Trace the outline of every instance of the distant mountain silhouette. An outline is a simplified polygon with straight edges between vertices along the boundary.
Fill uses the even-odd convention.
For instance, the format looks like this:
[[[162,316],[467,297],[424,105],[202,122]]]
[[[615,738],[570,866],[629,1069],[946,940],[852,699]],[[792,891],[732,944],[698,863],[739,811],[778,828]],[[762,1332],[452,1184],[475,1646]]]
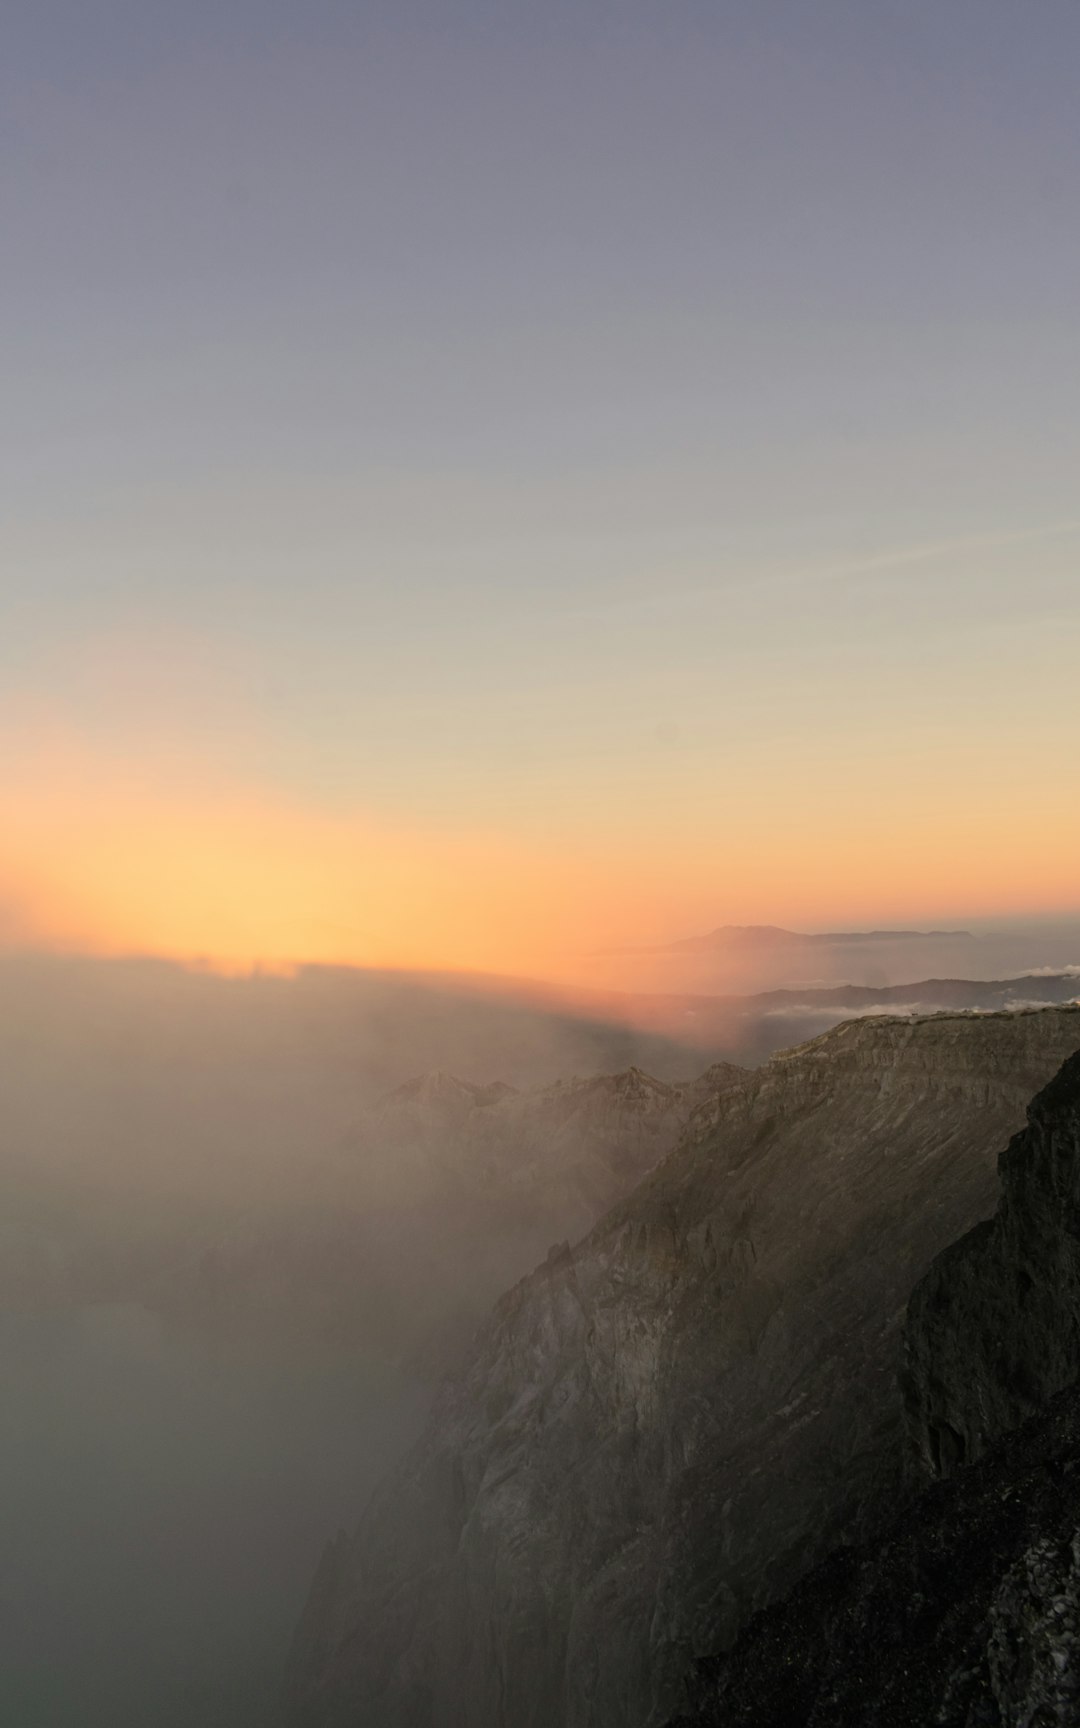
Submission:
[[[964,930],[904,930],[879,929],[864,931],[805,933],[770,925],[723,925],[702,936],[692,937],[657,947],[635,947],[604,951],[608,953],[694,953],[759,951],[780,948],[878,943],[886,941],[945,939],[973,940],[971,932]]]

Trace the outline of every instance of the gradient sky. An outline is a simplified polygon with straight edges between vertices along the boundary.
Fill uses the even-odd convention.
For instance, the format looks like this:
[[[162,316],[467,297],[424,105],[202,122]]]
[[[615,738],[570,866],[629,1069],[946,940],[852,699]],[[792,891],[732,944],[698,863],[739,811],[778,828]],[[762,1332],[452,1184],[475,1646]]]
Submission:
[[[307,957],[551,970],[583,943],[673,937],[726,920],[823,924],[1050,912],[1080,906],[1078,655],[1080,648],[1080,9],[1073,0],[575,0],[351,0],[13,0],[0,41],[3,423],[0,530],[0,933],[13,940],[271,959]]]

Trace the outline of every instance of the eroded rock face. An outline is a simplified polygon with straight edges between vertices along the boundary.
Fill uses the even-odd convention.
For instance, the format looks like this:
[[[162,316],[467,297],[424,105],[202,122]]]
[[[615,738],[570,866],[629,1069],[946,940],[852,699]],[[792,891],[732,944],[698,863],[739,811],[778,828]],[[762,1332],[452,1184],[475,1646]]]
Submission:
[[[941,1255],[914,1293],[907,1322],[907,1400],[918,1454],[939,1479],[880,1541],[868,1547],[840,1549],[777,1606],[755,1617],[730,1654],[698,1665],[690,1710],[673,1728],[917,1728],[1029,1728],[1080,1723],[1080,1352],[1077,1348],[1076,1196],[1080,1188],[1080,1054],[1034,1100],[1027,1125],[1001,1157],[1002,1199],[996,1216]]]
[[[940,1257],[912,1295],[906,1332],[905,1399],[914,1440],[928,1471],[942,1476],[982,1455],[990,1443],[1022,1422],[1080,1374],[1080,1056],[1073,1059],[1031,1105],[1027,1127],[1013,1139],[1000,1158],[1001,1198],[997,1213]]]
[[[1080,1719],[1080,1397],[1070,1388],[1050,1410],[992,1449],[980,1463],[929,1489],[877,1544],[838,1550],[776,1606],[753,1618],[730,1654],[701,1663],[691,1685],[691,1703],[671,1728],[1001,1728],[1073,1728]]]
[[[909,1290],[944,1246],[994,1206],[994,1148],[1020,1125],[1027,1101],[1080,1043],[1080,1010],[852,1022],[777,1058],[705,1103],[680,1146],[575,1249],[558,1252],[502,1300],[461,1377],[446,1387],[420,1446],[374,1500],[358,1532],[328,1552],[295,1645],[289,1717],[294,1728],[625,1728],[667,1718],[690,1658],[727,1642],[753,1609],[777,1597],[839,1542],[878,1527],[905,1488],[903,1426],[896,1390],[902,1314]]]

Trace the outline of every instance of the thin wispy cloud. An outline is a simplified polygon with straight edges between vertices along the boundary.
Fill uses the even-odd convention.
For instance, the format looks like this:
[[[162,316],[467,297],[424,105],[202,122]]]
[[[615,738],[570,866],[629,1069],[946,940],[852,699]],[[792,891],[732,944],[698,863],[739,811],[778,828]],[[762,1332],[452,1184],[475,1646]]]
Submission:
[[[1069,521],[1009,532],[961,535],[900,547],[838,565],[830,569],[806,573],[824,580],[838,580],[931,562],[954,555],[994,551],[1013,546],[1071,537],[1080,534],[1080,521]]]

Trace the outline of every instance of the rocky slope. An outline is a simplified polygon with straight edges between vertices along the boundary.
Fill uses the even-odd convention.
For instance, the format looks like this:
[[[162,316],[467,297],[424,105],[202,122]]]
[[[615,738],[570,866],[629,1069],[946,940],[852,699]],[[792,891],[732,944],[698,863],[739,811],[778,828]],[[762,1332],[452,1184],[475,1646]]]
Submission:
[[[1073,1061],[1033,1102],[1026,1130],[1015,1137],[1000,1158],[1001,1200],[992,1220],[976,1228],[938,1260],[913,1295],[910,1305],[904,1383],[910,1426],[926,1467],[939,1476],[982,1455],[988,1445],[1038,1410],[1080,1374],[1080,1062]]]
[[[728,1656],[701,1663],[692,1686],[692,1703],[670,1728],[1027,1728],[1075,1728],[1080,1710],[1080,1398],[1069,1388],[1044,1417],[1030,1422],[969,1469],[931,1489],[874,1545],[840,1548],[780,1604],[755,1617]]]
[[[752,1610],[778,1597],[840,1541],[878,1527],[904,1487],[904,1430],[895,1390],[904,1302],[935,1254],[994,1206],[993,1149],[1022,1123],[1026,1102],[1080,1043],[1080,1009],[851,1022],[749,1074],[699,1108],[681,1145],[574,1250],[560,1249],[502,1300],[461,1376],[446,1387],[419,1447],[373,1501],[360,1530],[328,1549],[297,1636],[289,1687],[292,1728],[619,1728],[665,1720],[690,1657],[727,1643]]]
[[[783,1728],[794,1722],[813,1728],[913,1728],[932,1723],[941,1728],[1019,1728],[1080,1722],[1080,1333],[1078,1329],[1077,1235],[1080,1188],[1080,1056],[1074,1056],[1034,1102],[1027,1125],[1001,1157],[1002,1197],[996,1216],[940,1256],[913,1295],[906,1325],[905,1389],[913,1438],[925,1469],[946,1479],[926,1493],[882,1541],[868,1548],[839,1550],[783,1603],[755,1618],[728,1657],[701,1664],[684,1728]],[[1032,1411],[1038,1412],[1006,1440],[999,1437]]]

